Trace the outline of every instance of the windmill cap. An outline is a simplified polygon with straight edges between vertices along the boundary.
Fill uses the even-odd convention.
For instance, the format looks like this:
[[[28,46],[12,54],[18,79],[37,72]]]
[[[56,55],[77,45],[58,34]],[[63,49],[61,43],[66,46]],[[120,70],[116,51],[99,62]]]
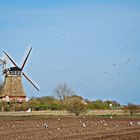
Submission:
[[[21,69],[17,67],[10,67],[10,71],[21,71]]]

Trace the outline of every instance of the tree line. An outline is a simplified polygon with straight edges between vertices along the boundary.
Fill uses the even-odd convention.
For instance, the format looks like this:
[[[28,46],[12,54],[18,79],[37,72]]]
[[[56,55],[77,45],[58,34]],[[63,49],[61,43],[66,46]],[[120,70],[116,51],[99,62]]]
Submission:
[[[82,97],[77,95],[72,89],[68,87],[68,85],[64,83],[65,84],[59,84],[53,91],[52,96],[36,97],[31,97],[27,102],[19,103],[16,101],[12,102],[8,102],[0,101],[0,110],[3,111],[26,111],[30,108],[33,111],[52,110],[66,110],[69,112],[73,113],[77,116],[81,113],[85,112],[89,110],[106,110],[123,109],[127,112],[128,112],[132,115],[140,110],[139,106],[132,104],[129,103],[127,106],[123,106],[123,107],[116,101],[111,101],[109,100],[105,101],[99,100],[91,101]],[[0,84],[0,92],[2,88],[2,84]]]

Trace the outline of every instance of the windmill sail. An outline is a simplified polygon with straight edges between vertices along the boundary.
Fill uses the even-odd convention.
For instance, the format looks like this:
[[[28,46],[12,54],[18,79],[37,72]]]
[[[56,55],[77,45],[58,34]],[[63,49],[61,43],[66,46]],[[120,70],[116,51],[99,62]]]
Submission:
[[[31,47],[24,61],[22,65],[21,69],[22,71],[24,67],[30,54],[32,50],[32,47]]]
[[[14,60],[4,51],[3,50],[4,53],[15,66],[18,67]]]
[[[32,79],[28,77],[30,76],[28,76],[23,72],[22,71],[23,76],[35,87],[39,92],[39,88],[41,88],[34,82],[32,81],[34,80],[30,80]]]

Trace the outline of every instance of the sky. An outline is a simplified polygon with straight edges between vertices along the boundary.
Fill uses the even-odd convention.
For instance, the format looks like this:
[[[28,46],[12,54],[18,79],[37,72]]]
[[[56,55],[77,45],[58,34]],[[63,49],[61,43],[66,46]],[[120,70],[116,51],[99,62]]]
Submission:
[[[24,0],[20,1],[14,0],[0,0],[0,55],[3,56],[3,50],[7,51],[14,60],[21,66],[21,61],[24,57],[24,51],[32,44],[33,50],[23,71],[28,74],[33,80],[37,82],[40,87],[40,91],[38,93],[30,83],[23,78],[23,84],[28,98],[33,96],[38,97],[53,95],[54,88],[59,84],[65,83],[76,92],[76,94],[90,100],[95,100],[99,99],[104,100],[116,100],[122,104],[126,104],[130,102],[136,104],[140,104],[140,38],[140,0],[58,0]]]

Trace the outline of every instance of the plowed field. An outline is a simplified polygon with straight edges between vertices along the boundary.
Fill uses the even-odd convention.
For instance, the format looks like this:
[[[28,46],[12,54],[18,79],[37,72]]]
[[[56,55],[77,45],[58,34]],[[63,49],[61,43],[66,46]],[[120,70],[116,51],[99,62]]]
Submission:
[[[0,117],[0,140],[95,140],[101,140],[99,139],[108,140],[139,140],[140,138],[140,119],[138,118],[129,118],[107,117],[109,118],[101,117],[68,117],[61,116],[57,117],[38,117],[40,118],[34,117],[17,117],[19,118],[13,117]]]

